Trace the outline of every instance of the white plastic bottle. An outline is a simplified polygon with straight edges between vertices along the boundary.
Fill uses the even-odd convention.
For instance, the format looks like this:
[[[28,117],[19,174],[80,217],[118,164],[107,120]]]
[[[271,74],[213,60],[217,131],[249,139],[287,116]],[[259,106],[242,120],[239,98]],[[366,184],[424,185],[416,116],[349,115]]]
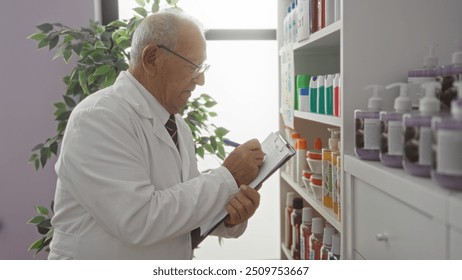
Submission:
[[[306,139],[302,138],[298,138],[296,141],[295,150],[296,148],[296,171],[294,179],[300,186],[304,186],[303,179],[302,180],[303,174],[303,170],[308,169],[308,164],[306,160],[307,147],[307,143]]]
[[[296,0],[292,3],[294,3],[293,8],[292,26],[292,41],[293,43],[297,42],[298,21],[298,0]]]
[[[290,4],[289,7],[287,9],[287,13],[285,17],[284,16],[283,25],[283,42],[284,46],[288,44],[289,42],[289,24],[291,9]]]
[[[446,118],[434,117],[432,121],[432,126],[436,137],[434,137],[436,150],[432,161],[433,165],[431,173],[432,178],[440,185],[446,188],[456,190],[462,190],[462,80],[453,84],[457,87],[458,98],[452,101],[451,106],[451,116]]]
[[[445,65],[441,65],[437,70],[437,76],[441,84],[441,90],[437,96],[440,101],[440,111],[443,113],[450,113],[451,102],[457,97],[457,92],[455,87],[454,82],[462,80],[462,40],[458,39],[460,40],[456,40],[457,44],[457,49],[452,55],[451,64]]]
[[[379,115],[382,108],[382,99],[379,95],[384,89],[384,87],[379,85],[370,85],[364,88],[367,90],[372,89],[372,97],[369,98],[368,105],[368,110],[355,110],[354,114],[355,120],[355,153],[360,159],[377,161],[379,160],[380,138],[381,131]]]
[[[325,25],[328,26],[334,22],[335,20],[335,0],[325,0]]]
[[[310,9],[309,0],[299,0],[298,5],[298,13],[297,11],[298,18],[297,39],[297,41],[302,41],[308,39],[310,34]]]
[[[436,96],[436,89],[440,88],[440,84],[436,81],[424,83],[425,95],[419,102],[419,112],[404,114],[403,119],[404,134],[403,167],[409,173],[416,176],[426,177],[430,177],[432,152],[432,136],[431,123],[432,117],[438,115],[440,108],[440,103]]]
[[[383,111],[380,113],[381,133],[380,159],[383,164],[390,167],[398,168],[402,168],[403,142],[402,138],[403,132],[402,120],[403,114],[411,112],[411,101],[408,96],[407,85],[406,83],[395,83],[387,86],[386,89],[392,89],[390,88],[400,87],[400,95],[395,99],[394,106],[395,112],[387,112]]]
[[[424,92],[422,86],[425,82],[434,81],[436,80],[437,72],[436,68],[438,61],[435,52],[436,45],[432,44],[428,46],[428,54],[424,58],[422,68],[409,70],[408,75],[408,89],[409,97],[411,100],[413,110],[414,109],[418,109],[419,101],[423,96]]]

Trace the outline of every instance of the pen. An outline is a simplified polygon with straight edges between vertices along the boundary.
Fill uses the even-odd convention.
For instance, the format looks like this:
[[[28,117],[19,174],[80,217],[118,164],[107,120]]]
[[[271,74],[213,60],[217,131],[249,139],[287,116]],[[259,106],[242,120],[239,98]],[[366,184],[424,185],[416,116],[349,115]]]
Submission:
[[[225,144],[229,146],[236,147],[240,146],[240,144],[236,142],[232,141],[228,139],[224,139],[223,141]]]

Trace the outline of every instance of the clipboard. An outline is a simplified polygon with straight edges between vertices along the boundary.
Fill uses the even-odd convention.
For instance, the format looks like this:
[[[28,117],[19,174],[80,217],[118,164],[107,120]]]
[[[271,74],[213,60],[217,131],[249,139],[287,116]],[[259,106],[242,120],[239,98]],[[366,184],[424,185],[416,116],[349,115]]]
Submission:
[[[263,182],[267,180],[272,174],[281,167],[291,158],[295,155],[295,150],[283,137],[279,132],[273,132],[261,143],[262,151],[266,154],[263,163],[257,176],[249,185],[251,187],[258,190],[262,187]],[[213,220],[210,224],[205,226],[205,233],[200,236],[198,243],[198,245],[226,219],[228,215],[226,210],[224,208]],[[201,225],[201,233],[203,227]]]

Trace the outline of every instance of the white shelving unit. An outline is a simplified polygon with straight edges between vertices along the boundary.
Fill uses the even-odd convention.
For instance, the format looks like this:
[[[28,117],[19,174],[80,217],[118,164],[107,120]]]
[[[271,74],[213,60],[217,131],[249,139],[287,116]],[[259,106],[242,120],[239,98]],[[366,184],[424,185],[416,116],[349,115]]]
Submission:
[[[431,0],[370,0],[341,0],[341,20],[311,35],[309,39],[291,45],[293,57],[293,73],[319,75],[341,73],[343,78],[341,89],[341,117],[337,117],[297,111],[293,112],[294,119],[293,128],[308,140],[308,144],[311,149],[314,138],[320,137],[325,144],[329,136],[326,127],[337,127],[341,128],[341,148],[343,168],[341,205],[342,209],[340,220],[302,187],[293,181],[289,174],[280,172],[280,202],[281,236],[284,241],[284,213],[286,193],[293,190],[322,217],[341,233],[341,255],[343,259],[420,259],[424,258],[443,259],[462,258],[462,220],[460,216],[462,209],[462,194],[448,191],[436,185],[431,179],[414,177],[401,170],[386,167],[379,162],[362,161],[354,156],[354,110],[366,108],[369,95],[362,90],[366,85],[373,84],[387,85],[396,82],[406,82],[408,70],[420,67],[427,52],[427,44],[438,43],[437,52],[440,64],[450,63],[452,53],[456,48],[454,36],[460,36],[462,1],[458,0],[435,1]],[[279,58],[286,51],[282,41],[282,22],[291,0],[279,0],[278,5],[278,20]],[[384,110],[391,110],[397,91],[384,94]],[[290,252],[281,245],[281,258],[290,258]],[[279,121],[281,133],[286,129],[281,116]]]

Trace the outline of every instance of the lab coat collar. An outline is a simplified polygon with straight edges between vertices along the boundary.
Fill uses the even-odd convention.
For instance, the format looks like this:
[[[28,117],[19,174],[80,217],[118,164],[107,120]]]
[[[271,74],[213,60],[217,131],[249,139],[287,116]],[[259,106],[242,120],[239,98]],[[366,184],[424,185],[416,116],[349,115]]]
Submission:
[[[123,93],[121,97],[128,102],[131,106],[140,116],[151,120],[153,133],[160,139],[176,152],[176,156],[177,162],[182,171],[182,181],[187,180],[188,174],[188,170],[187,163],[189,159],[186,151],[187,147],[184,140],[187,135],[183,135],[183,130],[179,128],[182,125],[178,119],[179,114],[174,115],[177,121],[180,151],[183,151],[181,155],[164,126],[170,115],[165,109],[128,71],[122,71],[117,78],[115,85],[117,87],[121,87]]]

